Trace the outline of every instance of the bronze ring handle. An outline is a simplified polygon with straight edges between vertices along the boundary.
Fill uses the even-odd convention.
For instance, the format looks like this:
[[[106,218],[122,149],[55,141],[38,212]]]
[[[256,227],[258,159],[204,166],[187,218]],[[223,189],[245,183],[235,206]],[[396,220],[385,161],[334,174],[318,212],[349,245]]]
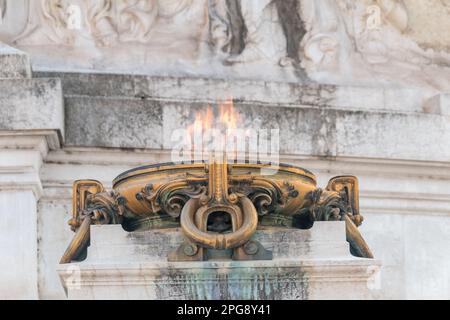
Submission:
[[[186,236],[195,243],[201,245],[202,247],[222,250],[234,248],[244,245],[256,231],[258,222],[258,214],[252,202],[246,197],[242,197],[240,202],[243,214],[243,221],[241,226],[235,231],[231,233],[225,234],[208,233],[199,229],[194,222],[196,212],[201,208],[199,199],[190,199],[183,208],[182,211],[180,220],[181,226]]]

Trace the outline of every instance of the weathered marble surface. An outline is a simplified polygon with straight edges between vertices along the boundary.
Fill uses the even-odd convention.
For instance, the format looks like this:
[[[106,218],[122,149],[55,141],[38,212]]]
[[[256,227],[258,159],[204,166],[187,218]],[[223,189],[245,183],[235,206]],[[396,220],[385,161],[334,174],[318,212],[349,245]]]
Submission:
[[[377,158],[386,157],[400,159],[446,161],[450,156],[450,143],[447,138],[450,134],[450,125],[444,117],[437,115],[421,115],[405,113],[365,113],[358,111],[331,110],[302,107],[291,107],[282,109],[259,105],[248,106],[237,104],[235,109],[245,116],[244,128],[254,128],[280,129],[280,153],[287,154],[326,156],[364,156]],[[186,127],[193,122],[195,112],[204,108],[204,104],[195,103],[188,105],[184,102],[169,102],[109,100],[97,100],[82,98],[67,98],[66,103],[67,130],[66,137],[68,146],[139,148],[170,150],[174,145],[171,139],[171,134],[174,130]],[[422,153],[416,152],[418,147]],[[116,119],[121,119],[117,124]],[[412,146],[411,141],[416,141]]]
[[[0,104],[1,108],[0,117],[0,131],[9,132],[24,130],[56,131],[60,138],[64,138],[64,110],[62,89],[60,80],[55,78],[45,78],[35,79],[31,78],[31,65],[27,54],[18,50],[8,47],[0,42]]]
[[[127,233],[119,226],[91,227],[92,237],[87,260],[80,263],[59,266],[58,271],[67,290],[69,299],[273,299],[368,299],[373,298],[375,278],[379,276],[379,261],[352,257],[345,239],[345,225],[341,222],[318,222],[311,230],[259,230],[254,238],[260,240],[264,245],[273,250],[274,261],[251,261],[247,262],[225,261],[191,262],[171,263],[167,262],[167,253],[175,248],[181,241],[179,230],[150,231],[133,233]],[[108,291],[102,284],[108,280]]]
[[[0,115],[0,130],[56,130],[64,137],[64,110],[61,85],[59,79],[0,79],[0,104],[2,108]]]
[[[285,107],[290,106],[295,107],[308,106],[320,108],[331,108],[347,110],[418,112],[424,112],[423,104],[428,98],[434,96],[415,88],[402,86],[380,87],[352,86],[342,86],[292,83],[257,80],[228,80],[209,78],[185,77],[160,77],[140,75],[120,74],[45,72],[35,72],[34,76],[40,78],[60,78],[64,93],[68,97],[86,96],[90,97],[115,99],[119,98],[153,100],[207,103],[215,103],[220,99],[231,97],[246,104],[256,104]]]

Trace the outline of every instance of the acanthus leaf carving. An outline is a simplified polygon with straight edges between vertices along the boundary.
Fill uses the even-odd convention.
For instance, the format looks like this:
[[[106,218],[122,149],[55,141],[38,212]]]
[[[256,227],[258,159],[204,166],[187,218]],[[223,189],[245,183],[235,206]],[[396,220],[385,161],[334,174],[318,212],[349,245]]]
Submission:
[[[281,186],[271,180],[258,177],[250,177],[239,181],[235,185],[230,188],[230,192],[235,193],[239,195],[248,197],[254,205],[257,211],[259,216],[263,216],[279,212],[283,209],[289,198],[295,198],[300,194],[290,182],[284,182]]]
[[[200,183],[194,182],[186,182],[186,180],[178,180],[174,181],[171,181],[156,188],[151,184],[146,185],[141,192],[136,194],[136,199],[147,206],[152,213],[155,214],[164,213],[169,215],[174,218],[178,218],[180,215],[183,207],[189,199],[196,198],[200,198],[201,196],[206,194],[207,190],[206,186]]]

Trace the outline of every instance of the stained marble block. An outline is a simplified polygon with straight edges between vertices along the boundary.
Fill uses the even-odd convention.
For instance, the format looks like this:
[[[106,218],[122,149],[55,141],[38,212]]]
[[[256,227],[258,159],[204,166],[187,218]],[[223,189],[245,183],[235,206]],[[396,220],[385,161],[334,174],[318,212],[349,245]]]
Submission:
[[[345,239],[345,224],[341,222],[317,222],[310,230],[292,230],[279,228],[261,229],[253,236],[268,249],[273,251],[274,259],[265,261],[235,261],[213,258],[204,262],[167,262],[167,254],[178,247],[182,240],[181,230],[173,229],[126,233],[120,226],[91,226],[91,243],[86,261],[78,263],[60,265],[58,271],[69,299],[243,299],[248,300],[275,299],[371,299],[375,293],[380,263],[376,260],[356,258],[349,253],[349,246]]]

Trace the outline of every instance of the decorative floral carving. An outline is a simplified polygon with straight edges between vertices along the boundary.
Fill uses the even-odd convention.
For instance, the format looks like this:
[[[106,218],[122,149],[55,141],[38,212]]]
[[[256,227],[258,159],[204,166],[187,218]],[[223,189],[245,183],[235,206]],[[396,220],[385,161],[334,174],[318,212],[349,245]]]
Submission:
[[[347,212],[348,205],[345,201],[337,192],[329,191],[321,189],[316,189],[306,196],[311,203],[310,206],[301,210],[300,214],[307,211],[311,217],[315,221],[339,221],[343,220],[343,217]]]
[[[253,177],[252,179],[240,181],[237,185],[230,188],[230,193],[235,193],[239,195],[248,197],[252,202],[257,210],[259,216],[264,216],[268,214],[279,212],[285,205],[289,198],[295,198],[300,194],[291,183],[286,182],[285,181],[281,187],[276,183],[268,179],[259,178]]]
[[[189,184],[184,180],[177,180],[162,185],[155,189],[152,184],[147,185],[142,191],[136,194],[136,199],[147,205],[153,214],[161,213],[161,211],[175,218],[179,217],[182,209],[188,200],[194,198],[200,198],[201,196],[206,194],[207,190],[206,186],[196,183]]]
[[[296,215],[299,225],[305,228],[310,227],[316,221],[344,221],[347,217],[357,226],[361,225],[363,218],[359,213],[359,190],[357,178],[352,176],[344,176],[331,179],[326,189],[315,189],[306,195],[306,203],[299,211]]]
[[[110,224],[120,224],[126,209],[126,200],[114,191],[109,192],[104,192],[88,195],[85,202],[85,208],[80,210],[78,216],[70,221],[69,223],[74,231],[79,227],[88,216],[93,224],[105,225]]]

